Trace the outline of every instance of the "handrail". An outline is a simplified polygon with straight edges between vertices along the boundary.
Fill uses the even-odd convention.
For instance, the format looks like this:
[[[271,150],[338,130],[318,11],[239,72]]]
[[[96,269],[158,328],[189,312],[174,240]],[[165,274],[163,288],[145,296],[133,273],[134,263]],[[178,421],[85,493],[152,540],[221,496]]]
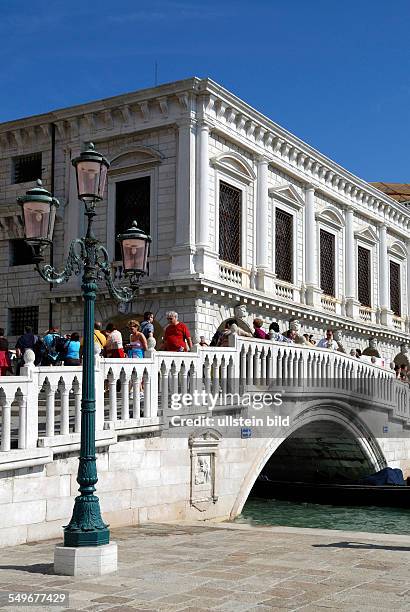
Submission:
[[[235,389],[243,392],[247,388],[259,387],[263,390],[278,380],[284,385],[297,387],[300,392],[321,387],[324,391],[327,382],[341,391],[345,388],[365,400],[374,381],[380,383],[380,407],[388,406],[396,417],[410,424],[410,402],[408,385],[396,381],[394,372],[377,364],[368,363],[342,352],[310,346],[249,338],[232,333],[229,347],[202,347],[196,344],[191,352],[167,352],[148,349],[143,359],[106,359],[96,356],[95,367],[96,393],[96,432],[111,431],[113,440],[116,436],[159,429],[163,418],[168,412],[172,395],[196,391],[221,395]],[[60,448],[78,444],[81,424],[80,397],[82,371],[80,366],[34,367],[34,356],[28,351],[21,377],[0,377],[0,409],[1,413],[0,462],[3,453],[17,453],[23,449],[50,448]],[[362,384],[348,382],[362,379]],[[207,406],[197,405],[198,410]]]

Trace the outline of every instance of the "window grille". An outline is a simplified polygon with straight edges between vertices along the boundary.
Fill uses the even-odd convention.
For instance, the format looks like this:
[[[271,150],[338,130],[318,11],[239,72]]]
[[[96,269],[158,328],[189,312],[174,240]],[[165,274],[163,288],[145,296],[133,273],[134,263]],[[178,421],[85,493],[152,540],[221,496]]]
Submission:
[[[371,256],[369,249],[359,246],[357,254],[358,258],[358,264],[357,268],[358,272],[358,299],[363,306],[371,307],[371,270],[370,266]]]
[[[293,216],[290,214],[282,210],[277,208],[275,214],[275,272],[278,279],[293,283]]]
[[[396,316],[401,316],[401,295],[400,264],[394,261],[390,261],[390,308]]]
[[[116,206],[115,229],[115,236],[125,231],[130,228],[134,220],[136,220],[139,228],[150,235],[150,176],[118,182],[116,184]],[[117,241],[115,244],[115,261],[121,261],[121,249],[120,245]]]
[[[21,156],[14,158],[13,163],[13,179],[15,183],[31,182],[42,178],[42,153],[35,153],[33,154]]]
[[[9,334],[17,336],[23,335],[25,326],[29,326],[32,327],[33,333],[38,333],[38,324],[39,306],[30,306],[28,307],[22,307],[9,309]]]
[[[28,245],[26,241],[21,239],[14,239],[10,241],[9,262],[10,266],[27,265],[33,264],[33,255],[32,248]]]
[[[326,295],[335,297],[335,236],[333,234],[321,229],[320,232],[320,287],[324,293]],[[314,227],[310,229],[314,232]]]
[[[221,181],[219,195],[219,255],[221,260],[240,266],[241,264],[241,219],[242,197],[242,191],[228,184]]]

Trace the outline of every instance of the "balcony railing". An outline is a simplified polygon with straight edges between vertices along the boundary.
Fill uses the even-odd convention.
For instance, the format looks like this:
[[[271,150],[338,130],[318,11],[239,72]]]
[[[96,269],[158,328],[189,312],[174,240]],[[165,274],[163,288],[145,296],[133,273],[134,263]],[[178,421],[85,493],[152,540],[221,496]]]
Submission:
[[[243,287],[250,287],[249,279],[250,275],[248,271],[238,266],[236,266],[227,262],[221,262],[219,265],[219,278],[228,283],[231,284]]]
[[[294,299],[294,290],[293,286],[290,285],[285,282],[281,281],[276,281],[275,284],[275,292],[277,297],[284,299],[293,301]]]
[[[359,317],[362,321],[366,322],[370,322],[372,321],[372,317],[373,309],[369,307],[361,306],[359,309]]]
[[[323,309],[329,312],[336,313],[336,306],[338,302],[338,301],[335,297],[326,295],[322,295],[321,298],[321,305]]]
[[[397,330],[402,331],[404,328],[404,320],[402,317],[395,315],[393,315],[393,327]]]

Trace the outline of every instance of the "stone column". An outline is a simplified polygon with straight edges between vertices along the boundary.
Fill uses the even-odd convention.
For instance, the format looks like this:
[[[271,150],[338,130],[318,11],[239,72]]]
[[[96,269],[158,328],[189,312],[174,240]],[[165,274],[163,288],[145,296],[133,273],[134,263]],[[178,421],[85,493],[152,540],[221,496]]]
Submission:
[[[352,207],[348,206],[345,212],[345,285],[346,307],[346,315],[353,318],[359,318],[359,308],[360,304],[357,299],[356,293],[355,256],[354,221],[354,212]]]
[[[390,310],[389,287],[389,274],[388,267],[389,263],[387,245],[387,225],[381,224],[379,228],[379,297],[380,319],[381,324],[389,326],[392,326],[392,311]]]
[[[268,163],[268,159],[261,157],[257,161],[256,205],[256,219],[254,235],[256,240],[256,254],[257,290],[270,290],[267,276],[268,264]]]
[[[217,275],[217,254],[210,244],[209,235],[210,214],[209,197],[209,134],[211,126],[208,121],[202,120],[198,123],[197,132],[197,183],[198,187],[197,191],[196,212],[196,271],[207,276],[213,276]]]
[[[306,304],[314,306],[320,306],[320,296],[321,292],[318,286],[318,259],[317,250],[318,252],[315,212],[315,206],[314,197],[315,191],[313,186],[309,184],[305,186],[305,217],[304,232],[305,248],[304,252],[305,256],[305,275],[306,297]]]
[[[206,248],[209,246],[209,232],[208,228],[209,222],[209,192],[208,188],[209,176],[209,124],[204,121],[200,121],[197,131],[198,145],[198,188],[197,211],[197,245]]]
[[[176,189],[175,216],[175,245],[172,250],[171,277],[183,277],[194,272],[194,257],[195,249],[194,245],[195,239],[194,233],[195,221],[195,159],[196,129],[195,120],[188,118],[178,122],[177,137]]]

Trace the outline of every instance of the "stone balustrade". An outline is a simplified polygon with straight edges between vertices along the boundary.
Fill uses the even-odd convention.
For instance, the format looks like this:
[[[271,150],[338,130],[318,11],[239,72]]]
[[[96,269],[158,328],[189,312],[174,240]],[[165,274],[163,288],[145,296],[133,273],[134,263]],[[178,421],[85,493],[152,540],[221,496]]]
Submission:
[[[276,296],[283,299],[292,300],[294,299],[294,288],[291,286],[285,283],[280,281],[276,281],[275,286],[275,290]]]
[[[141,434],[161,430],[170,407],[172,394],[183,395],[197,391],[223,398],[227,394],[242,393],[246,390],[266,390],[275,386],[286,387],[288,395],[324,392],[333,388],[354,398],[372,399],[384,410],[392,410],[395,417],[403,422],[403,426],[410,426],[410,406],[408,385],[396,380],[393,371],[355,358],[342,353],[300,345],[284,344],[242,337],[232,333],[230,347],[202,347],[195,345],[191,353],[158,352],[150,348],[143,359],[104,359],[97,356],[95,364],[96,394],[96,447],[116,443],[118,437],[135,433]],[[80,443],[82,366],[33,367],[34,354],[26,352],[26,366],[19,377],[3,377],[0,382],[1,431],[0,444],[0,470],[11,469],[14,463],[19,461],[19,453],[27,459],[38,454],[39,448],[61,452],[78,448]],[[206,411],[206,400],[196,409]]]
[[[245,287],[249,287],[249,271],[229,263],[225,262],[219,264],[219,278],[228,283],[234,285]]]

